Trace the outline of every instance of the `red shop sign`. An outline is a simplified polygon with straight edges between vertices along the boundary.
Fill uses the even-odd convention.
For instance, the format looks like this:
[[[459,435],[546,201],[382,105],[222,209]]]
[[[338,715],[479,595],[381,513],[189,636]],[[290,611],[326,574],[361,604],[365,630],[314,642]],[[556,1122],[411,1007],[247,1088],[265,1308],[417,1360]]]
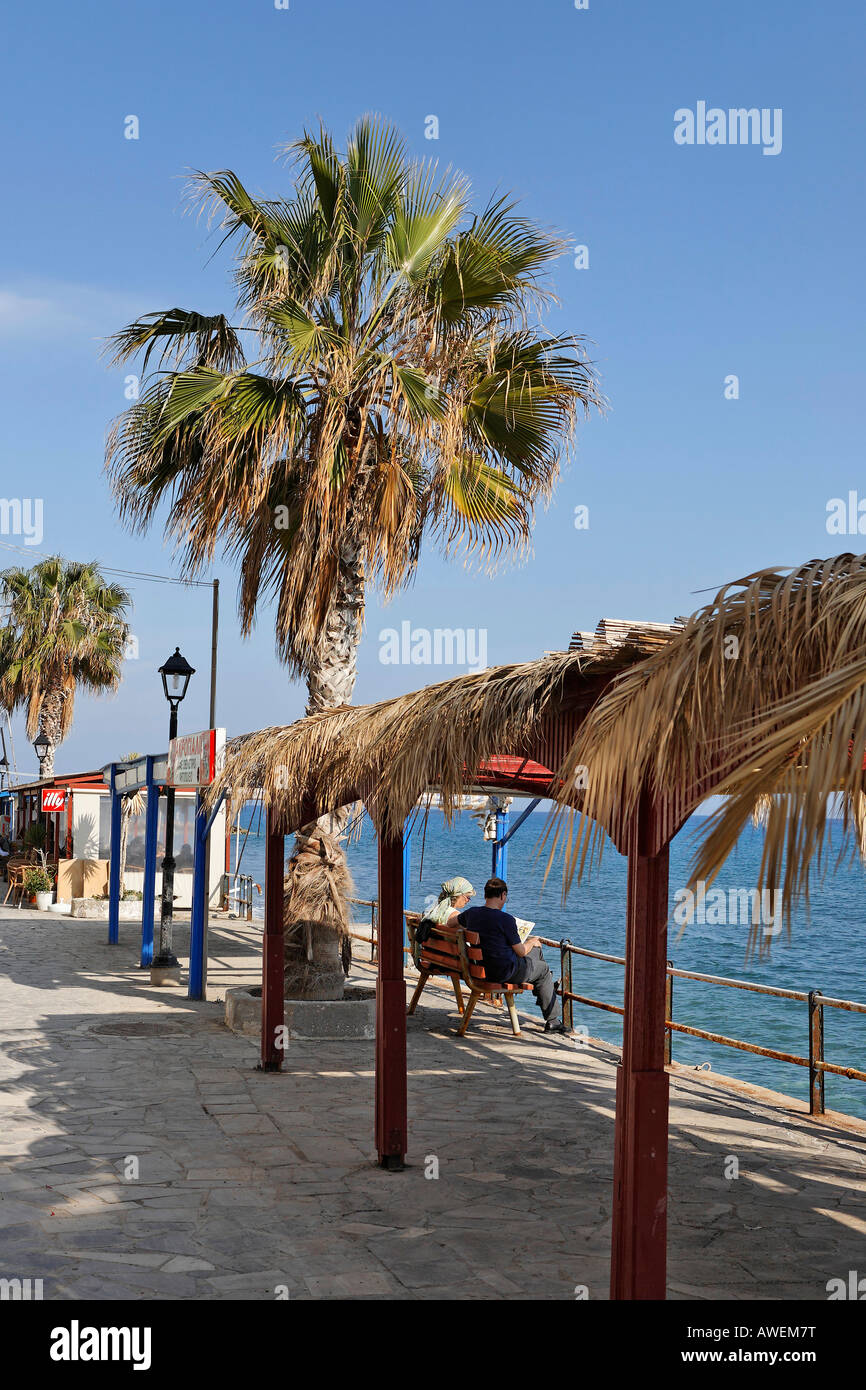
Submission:
[[[59,813],[65,809],[66,799],[66,791],[62,789],[49,789],[43,788],[41,795],[41,808],[44,813]]]

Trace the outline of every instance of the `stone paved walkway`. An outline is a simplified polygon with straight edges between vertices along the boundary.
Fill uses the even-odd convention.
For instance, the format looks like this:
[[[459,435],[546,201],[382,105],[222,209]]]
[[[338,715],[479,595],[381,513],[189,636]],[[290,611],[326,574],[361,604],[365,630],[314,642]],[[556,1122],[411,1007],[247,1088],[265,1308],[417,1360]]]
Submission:
[[[122,923],[123,944],[108,948],[105,923],[75,922],[14,909],[0,920],[0,1277],[43,1278],[45,1298],[362,1299],[570,1299],[584,1286],[592,1298],[607,1298],[615,1053],[605,1045],[542,1037],[530,1021],[521,1040],[510,1039],[505,1016],[480,1008],[466,1041],[454,1037],[453,999],[430,986],[409,1029],[410,1168],[400,1175],[374,1165],[372,1043],[292,1044],[282,1075],[257,1074],[255,1042],[227,1031],[217,1002],[193,1004],[180,991],[155,990],[135,964],[134,928]],[[796,1103],[678,1070],[672,1086],[669,1291],[672,1298],[825,1299],[827,1280],[866,1270],[866,1126],[804,1120]],[[245,924],[224,922],[211,929],[211,997],[257,973],[259,936]]]

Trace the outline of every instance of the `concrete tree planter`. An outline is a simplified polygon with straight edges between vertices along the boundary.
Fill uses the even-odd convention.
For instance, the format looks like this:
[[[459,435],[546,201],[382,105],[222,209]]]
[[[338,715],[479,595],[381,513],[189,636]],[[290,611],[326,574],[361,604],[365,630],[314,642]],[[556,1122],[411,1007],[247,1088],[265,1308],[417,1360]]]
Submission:
[[[70,916],[74,918],[96,920],[107,920],[109,915],[108,900],[100,898],[72,898]],[[140,920],[142,913],[142,905],[140,901],[132,900],[122,900],[119,904],[119,920],[126,921]]]
[[[348,986],[341,1000],[312,1000],[284,999],[284,1021],[288,1031],[288,1037],[299,1041],[360,1040],[375,1038],[375,987]],[[225,998],[225,1021],[228,1027],[251,1037],[260,1038],[262,1001],[260,987],[235,987],[227,990]]]
[[[50,889],[45,891],[40,891],[36,893],[36,906],[39,911],[48,911],[51,905],[53,894]]]

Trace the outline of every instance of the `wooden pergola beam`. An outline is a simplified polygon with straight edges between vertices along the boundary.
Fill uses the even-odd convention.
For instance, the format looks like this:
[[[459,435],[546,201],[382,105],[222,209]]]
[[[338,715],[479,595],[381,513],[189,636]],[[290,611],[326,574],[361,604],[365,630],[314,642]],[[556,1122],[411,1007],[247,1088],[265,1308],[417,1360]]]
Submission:
[[[381,1166],[396,1170],[403,1169],[408,1145],[407,1132],[407,1083],[406,994],[404,976],[403,837],[380,834],[378,841],[379,917],[376,1001],[375,1129],[378,1158]]]
[[[611,1298],[622,1300],[665,1298],[669,1079],[664,1064],[669,836],[677,827],[669,811],[644,794],[622,849],[628,854],[627,936],[622,1059],[617,1072],[611,1283]],[[408,1148],[406,1012],[403,952],[403,835],[381,832],[378,839],[379,915],[379,958],[376,997],[375,1138],[379,1165],[396,1170],[403,1169]],[[262,1006],[262,1070],[278,1071],[282,1067],[284,895],[284,837],[293,828],[285,816],[270,808],[267,813]],[[474,780],[491,788],[536,790],[544,779],[553,780],[549,767],[526,756],[500,756],[478,768]],[[322,810],[310,796],[289,819],[304,824]],[[535,756],[544,757],[548,749],[540,745]]]
[[[284,1024],[284,831],[274,810],[268,806],[266,819],[265,874],[262,992],[261,1069],[265,1071],[280,1071],[284,1051],[280,1045],[283,1035],[278,1031]]]
[[[610,1297],[617,1300],[663,1300],[666,1295],[666,1257],[669,1078],[665,1068],[665,991],[666,987],[669,843],[655,852],[656,813],[648,795],[644,795],[628,838],[627,925],[622,1059],[617,1069],[614,1181]]]

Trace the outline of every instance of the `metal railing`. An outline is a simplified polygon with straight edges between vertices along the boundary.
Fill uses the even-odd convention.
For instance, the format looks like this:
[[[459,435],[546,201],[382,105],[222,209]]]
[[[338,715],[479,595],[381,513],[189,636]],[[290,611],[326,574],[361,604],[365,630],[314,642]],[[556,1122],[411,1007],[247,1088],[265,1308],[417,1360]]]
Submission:
[[[237,875],[233,877],[224,873],[221,894],[221,906],[228,911],[237,913],[238,917],[245,917],[246,921],[253,922],[253,892],[254,888],[261,894],[261,886],[254,882],[252,875]]]
[[[829,1073],[860,1081],[866,1081],[866,1071],[829,1062],[824,1058],[824,1009],[833,1008],[866,1015],[866,1004],[825,996],[819,990],[803,991],[791,990],[676,968],[668,960],[666,974],[665,1064],[672,1063],[672,1035],[676,1032],[778,1061],[807,1068],[809,1072],[810,1113],[817,1116],[825,1113],[825,1075]],[[809,1045],[808,1056],[799,1056],[673,1021],[673,982],[675,978],[686,979],[806,1003]],[[561,998],[563,1026],[573,1033],[573,1004],[578,1003],[622,1016],[625,1011],[622,1006],[575,993],[572,988],[572,956],[576,955],[621,966],[625,966],[625,958],[576,946],[569,941],[538,937],[542,945],[560,951],[561,979],[557,992]],[[378,919],[378,901],[352,898],[351,903],[370,908],[370,936],[352,931],[352,938],[370,943],[370,962],[377,961]],[[412,956],[410,949],[404,945],[404,955]]]
[[[803,991],[791,990],[678,969],[668,961],[666,975],[666,1014],[665,1063],[672,1062],[672,1034],[677,1032],[781,1062],[809,1068],[810,1113],[817,1116],[825,1113],[825,1074],[831,1073],[853,1080],[866,1081],[866,1071],[829,1062],[824,1058],[824,1009],[833,1008],[866,1015],[866,1004],[825,996],[819,990]],[[807,1007],[809,1049],[808,1056],[801,1056],[762,1046],[677,1022],[673,1018],[673,978],[682,978],[805,1003]],[[560,951],[561,981],[558,991],[562,1000],[562,1022],[569,1031],[573,1031],[573,1003],[579,1003],[623,1016],[623,1007],[573,992],[572,965],[571,956],[576,955],[624,966],[625,958],[577,947],[565,939],[560,941],[539,937],[543,945]]]
[[[358,932],[351,932],[350,936],[354,939],[368,942],[371,946],[370,961],[375,963],[378,958],[378,900],[366,900],[353,897],[348,900],[353,904],[368,907],[370,911],[370,937]]]

